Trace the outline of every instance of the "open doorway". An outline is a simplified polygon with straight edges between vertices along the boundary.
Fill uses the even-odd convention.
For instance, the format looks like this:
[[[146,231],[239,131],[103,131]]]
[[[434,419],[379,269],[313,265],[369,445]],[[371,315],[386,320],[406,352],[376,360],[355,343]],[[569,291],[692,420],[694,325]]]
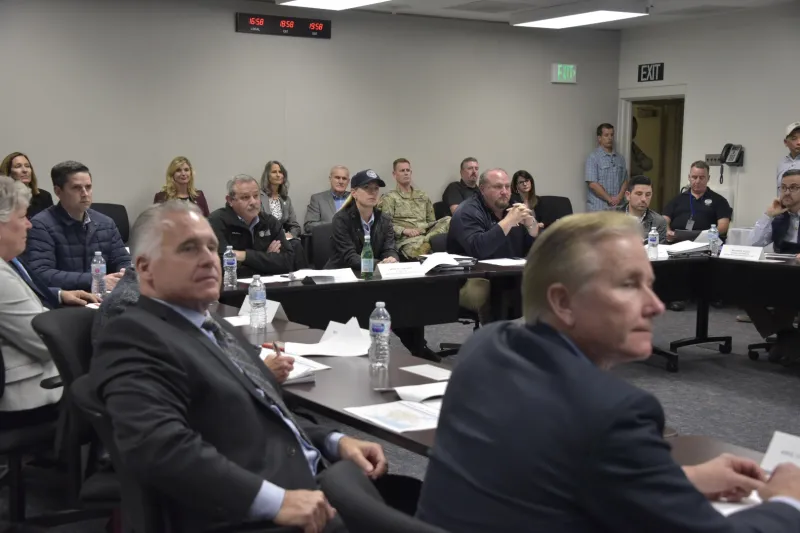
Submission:
[[[631,102],[631,135],[632,139],[630,156],[631,176],[641,174],[650,178],[653,184],[653,196],[650,207],[659,213],[663,212],[664,205],[680,192],[682,182],[681,175],[681,164],[685,102],[683,97],[657,100],[637,100]]]

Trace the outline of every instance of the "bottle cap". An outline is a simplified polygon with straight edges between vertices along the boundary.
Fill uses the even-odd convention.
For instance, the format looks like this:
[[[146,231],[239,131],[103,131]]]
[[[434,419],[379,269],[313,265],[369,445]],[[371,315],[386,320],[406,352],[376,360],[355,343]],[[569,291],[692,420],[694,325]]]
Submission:
[[[100,251],[95,251],[94,254],[95,256],[99,256],[103,253]]]
[[[376,302],[376,307],[379,308],[385,308],[385,302]]]

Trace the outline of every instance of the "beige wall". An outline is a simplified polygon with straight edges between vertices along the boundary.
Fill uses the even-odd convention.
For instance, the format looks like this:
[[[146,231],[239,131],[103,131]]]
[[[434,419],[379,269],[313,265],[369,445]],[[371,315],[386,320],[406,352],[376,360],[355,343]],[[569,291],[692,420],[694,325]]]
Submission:
[[[723,16],[624,31],[622,35],[619,88],[625,89],[662,86],[668,95],[671,86],[686,84],[682,173],[685,182],[691,162],[719,152],[725,143],[743,144],[746,151],[744,168],[738,169],[725,168],[725,185],[719,186],[719,167],[712,168],[711,187],[718,190],[731,188],[734,201],[734,223],[738,226],[752,225],[776,194],[776,168],[779,160],[788,153],[783,143],[785,125],[800,119],[800,105],[797,98],[800,71],[797,67],[797,51],[800,47],[800,2],[768,8],[736,12]],[[665,81],[652,83],[637,83],[636,74],[638,64],[665,62]]]
[[[288,166],[293,200],[302,222],[309,194],[327,188],[327,171],[332,164],[345,164],[353,170],[372,167],[391,183],[390,162],[399,156],[412,159],[417,183],[437,201],[447,182],[456,178],[460,160],[467,156],[479,157],[482,167],[503,166],[510,172],[524,167],[534,174],[540,194],[568,195],[579,212],[584,204],[583,163],[595,143],[594,127],[616,116],[619,38],[616,32],[591,31],[543,32],[494,24],[361,13],[325,13],[334,20],[332,41],[238,34],[234,32],[234,12],[274,12],[277,8],[267,3],[214,0],[8,0],[0,1],[0,63],[5,74],[0,90],[4,121],[0,133],[0,152],[27,151],[48,190],[50,166],[63,159],[77,159],[89,165],[95,177],[95,200],[123,202],[136,217],[160,187],[167,164],[176,154],[190,157],[212,208],[223,206],[224,182],[241,171],[259,177],[265,162],[274,157]],[[551,62],[578,63],[578,86],[556,86],[548,83]]]

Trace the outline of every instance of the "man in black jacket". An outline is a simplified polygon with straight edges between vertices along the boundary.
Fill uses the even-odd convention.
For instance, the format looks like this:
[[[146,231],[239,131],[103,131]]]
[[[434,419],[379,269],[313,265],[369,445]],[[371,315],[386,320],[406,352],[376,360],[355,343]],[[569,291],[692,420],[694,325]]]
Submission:
[[[196,533],[224,523],[266,521],[308,532],[344,532],[343,526],[314,480],[330,461],[352,460],[373,479],[386,472],[386,461],[380,445],[354,439],[295,417],[284,403],[280,385],[259,358],[260,349],[252,346],[238,330],[207,309],[219,297],[221,272],[217,238],[197,207],[190,203],[175,201],[150,207],[136,220],[132,248],[142,293],[138,303],[110,321],[100,334],[91,366],[90,377],[113,425],[115,443],[129,474],[160,496],[174,533]]]
[[[652,351],[653,319],[664,312],[664,306],[653,291],[654,274],[642,244],[639,223],[633,218],[619,213],[599,212],[566,217],[553,224],[537,241],[528,258],[522,285],[525,324],[502,322],[483,328],[463,345],[444,398],[434,445],[419,504],[419,517],[448,531],[463,533],[517,533],[521,531],[571,533],[786,533],[800,531],[800,468],[790,464],[778,465],[769,481],[756,462],[726,454],[705,463],[681,468],[671,457],[669,443],[663,439],[664,411],[657,398],[607,371],[614,365],[648,358]],[[712,508],[709,499],[746,497],[755,489],[765,503],[726,517]]]
[[[271,215],[261,211],[260,191],[257,180],[247,175],[238,175],[228,182],[227,206],[213,212],[209,217],[209,222],[219,242],[219,254],[224,254],[227,246],[232,246],[237,258],[237,276],[246,278],[255,275],[272,275],[292,272],[295,260],[293,247],[289,245],[279,221]]]

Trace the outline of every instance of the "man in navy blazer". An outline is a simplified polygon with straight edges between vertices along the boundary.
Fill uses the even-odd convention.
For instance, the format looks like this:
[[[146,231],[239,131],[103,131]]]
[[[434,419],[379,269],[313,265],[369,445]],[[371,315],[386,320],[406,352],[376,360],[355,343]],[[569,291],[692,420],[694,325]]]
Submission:
[[[637,220],[619,213],[598,212],[559,219],[536,241],[527,261],[523,282],[524,325],[504,321],[481,329],[462,347],[460,361],[452,375],[443,402],[436,438],[418,509],[419,518],[447,530],[462,533],[518,533],[523,531],[556,533],[684,533],[795,532],[800,530],[800,468],[781,464],[768,480],[756,462],[727,455],[697,466],[682,468],[671,459],[669,444],[662,438],[665,416],[657,398],[606,371],[611,365],[648,358],[652,348],[652,319],[665,310],[652,288],[654,276],[642,244]],[[756,489],[765,503],[725,518],[710,505],[710,498],[742,498]]]

